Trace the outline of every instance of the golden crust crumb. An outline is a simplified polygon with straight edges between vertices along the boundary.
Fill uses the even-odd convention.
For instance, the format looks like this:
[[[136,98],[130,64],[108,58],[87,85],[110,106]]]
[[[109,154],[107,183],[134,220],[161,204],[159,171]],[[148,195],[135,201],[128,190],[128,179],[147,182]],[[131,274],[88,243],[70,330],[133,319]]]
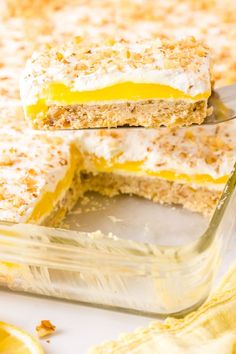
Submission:
[[[40,324],[41,325],[36,326],[36,330],[39,338],[43,338],[47,337],[55,332],[56,328],[56,326],[52,324],[49,320],[42,320]]]

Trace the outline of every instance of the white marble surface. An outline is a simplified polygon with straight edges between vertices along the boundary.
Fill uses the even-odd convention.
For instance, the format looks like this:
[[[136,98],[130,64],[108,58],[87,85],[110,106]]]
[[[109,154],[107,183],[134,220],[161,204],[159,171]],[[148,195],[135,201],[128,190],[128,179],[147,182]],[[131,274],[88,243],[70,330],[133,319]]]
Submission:
[[[50,344],[43,340],[40,341],[45,351],[45,354],[85,354],[90,347],[109,339],[115,339],[121,333],[132,331],[138,327],[145,326],[150,322],[149,318],[121,313],[84,306],[78,304],[59,301],[26,295],[16,294],[2,290],[0,292],[0,321],[2,321],[13,324],[35,335],[35,327],[42,319],[48,319],[57,326],[57,331],[50,339]]]

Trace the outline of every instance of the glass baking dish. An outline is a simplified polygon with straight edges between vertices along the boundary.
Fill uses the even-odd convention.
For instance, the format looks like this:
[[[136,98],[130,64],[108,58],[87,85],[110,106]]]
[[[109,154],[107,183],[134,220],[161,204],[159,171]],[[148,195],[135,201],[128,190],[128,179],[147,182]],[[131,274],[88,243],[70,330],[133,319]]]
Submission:
[[[121,196],[109,199],[92,193],[78,204],[67,217],[61,229],[27,224],[0,223],[0,285],[16,291],[21,291],[82,302],[102,307],[109,307],[119,310],[133,311],[150,315],[181,314],[199,305],[207,296],[215,280],[234,229],[236,204],[236,168],[235,166],[221,198],[211,219],[178,207],[162,206],[140,198],[125,196]]]

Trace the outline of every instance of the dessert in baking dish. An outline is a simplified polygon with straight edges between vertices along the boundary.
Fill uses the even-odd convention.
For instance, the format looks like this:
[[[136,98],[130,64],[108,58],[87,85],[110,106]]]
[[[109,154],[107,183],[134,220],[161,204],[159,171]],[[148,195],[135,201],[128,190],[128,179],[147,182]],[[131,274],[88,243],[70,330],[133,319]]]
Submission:
[[[26,222],[55,225],[59,224],[65,214],[86,191],[95,191],[112,197],[120,193],[140,196],[160,203],[179,204],[191,210],[207,214],[211,213],[214,209],[234,164],[236,153],[236,143],[235,139],[236,127],[235,121],[215,126],[200,127],[151,129],[108,131],[65,132],[61,133],[49,132],[42,132],[31,130],[26,126],[21,108],[13,106],[11,110],[2,107],[0,119],[0,220],[7,221]]]
[[[100,127],[135,126],[156,127],[161,125],[170,126],[190,125],[194,123],[200,124],[207,115],[207,101],[211,93],[211,89],[208,48],[192,37],[180,40],[143,40],[139,41],[115,40],[89,40],[76,37],[73,41],[60,46],[50,47],[33,54],[32,58],[28,61],[21,83],[21,95],[26,117],[34,128],[43,129],[72,129]]]
[[[182,205],[191,210],[207,214],[212,212],[222,192],[234,164],[236,153],[236,125],[234,121],[216,126],[177,128],[126,130],[110,130],[67,132],[42,132],[29,129],[24,121],[22,109],[16,101],[10,106],[2,106],[0,117],[0,220],[49,224],[58,224],[65,214],[86,191],[95,191],[109,196],[113,196],[121,193],[140,196],[161,203]]]
[[[207,214],[213,210],[222,192],[226,182],[233,167],[236,154],[236,143],[235,138],[236,124],[232,122],[216,126],[179,128],[165,128],[157,130],[151,129],[130,130],[89,132],[77,132],[79,147],[82,155],[83,165],[81,169],[82,182],[85,189],[92,190],[111,196],[121,193],[138,195],[160,203],[179,204],[189,209]]]

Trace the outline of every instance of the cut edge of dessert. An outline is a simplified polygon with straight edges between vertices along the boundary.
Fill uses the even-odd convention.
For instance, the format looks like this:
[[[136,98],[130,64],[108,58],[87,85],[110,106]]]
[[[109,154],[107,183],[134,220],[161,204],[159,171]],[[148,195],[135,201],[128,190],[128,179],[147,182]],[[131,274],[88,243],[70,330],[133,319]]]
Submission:
[[[191,37],[180,40],[162,40],[158,39],[134,41],[130,41],[122,39],[104,39],[104,41],[97,41],[87,37],[76,37],[72,41],[56,46],[47,45],[40,51],[34,53],[27,63],[21,79],[20,88],[22,101],[26,118],[33,128],[54,130],[63,129],[104,128],[124,126],[138,126],[149,127],[170,126],[179,126],[195,124],[202,124],[208,113],[207,101],[211,94],[211,84],[209,50],[203,43]]]
[[[34,223],[45,225],[58,225],[66,213],[81,194],[80,179],[76,175],[77,166],[80,156],[75,143],[64,138],[58,135],[32,131],[21,123],[21,107],[16,105],[10,108],[9,106],[1,111],[1,116],[6,114],[6,119],[1,119],[0,138],[0,221]],[[18,127],[13,128],[13,118],[11,114],[18,114]]]

